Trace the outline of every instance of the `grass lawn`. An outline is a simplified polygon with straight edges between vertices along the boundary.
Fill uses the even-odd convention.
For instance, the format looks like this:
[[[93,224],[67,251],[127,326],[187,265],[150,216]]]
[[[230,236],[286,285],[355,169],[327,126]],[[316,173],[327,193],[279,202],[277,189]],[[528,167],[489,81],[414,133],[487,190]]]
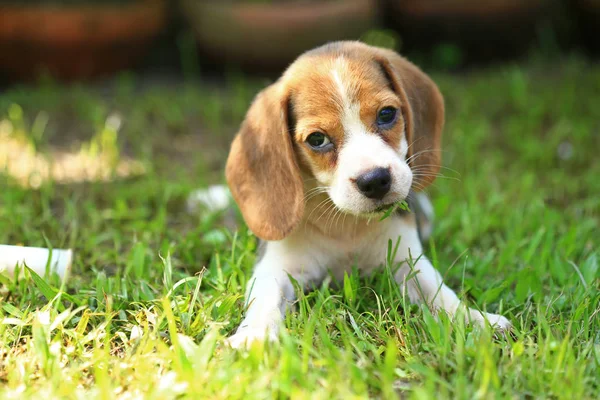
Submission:
[[[300,296],[295,312],[289,314],[280,345],[255,346],[247,352],[237,352],[220,345],[241,320],[244,287],[254,263],[256,239],[243,228],[236,232],[226,229],[221,215],[186,213],[186,198],[193,189],[222,181],[222,169],[228,145],[255,91],[266,83],[229,75],[224,89],[191,82],[174,86],[146,85],[125,74],[111,87],[62,87],[47,81],[32,87],[17,87],[0,94],[0,138],[22,144],[30,155],[75,151],[113,166],[126,157],[138,159],[145,169],[144,175],[103,182],[85,182],[8,176],[9,164],[0,171],[0,243],[75,249],[76,257],[72,276],[64,283],[55,277],[45,285],[27,274],[21,281],[0,278],[0,398],[53,398],[263,398],[282,397],[340,399],[375,397],[446,398],[597,398],[600,388],[600,158],[600,65],[571,58],[560,63],[497,67],[463,76],[434,74],[447,103],[443,175],[429,191],[437,213],[436,229],[426,251],[449,283],[470,305],[505,315],[515,324],[514,337],[496,337],[488,330],[475,330],[459,322],[433,318],[427,309],[407,305],[386,272],[365,280],[353,274],[340,289],[327,288]]]

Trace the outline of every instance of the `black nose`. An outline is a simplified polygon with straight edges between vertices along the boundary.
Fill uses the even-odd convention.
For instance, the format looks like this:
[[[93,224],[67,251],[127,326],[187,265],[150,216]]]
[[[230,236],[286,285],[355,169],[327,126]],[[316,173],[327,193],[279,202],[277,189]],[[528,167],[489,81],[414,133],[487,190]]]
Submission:
[[[356,179],[356,183],[360,191],[367,197],[373,199],[382,199],[390,190],[392,179],[389,170],[386,168],[377,168],[361,175]]]

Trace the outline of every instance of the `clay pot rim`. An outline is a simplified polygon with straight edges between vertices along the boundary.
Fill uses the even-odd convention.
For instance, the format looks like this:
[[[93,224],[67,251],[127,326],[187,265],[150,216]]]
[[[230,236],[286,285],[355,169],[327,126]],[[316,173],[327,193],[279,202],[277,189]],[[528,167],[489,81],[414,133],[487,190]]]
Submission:
[[[375,12],[376,0],[339,0],[322,2],[306,3],[295,2],[270,4],[260,3],[248,3],[244,2],[236,3],[225,3],[214,1],[206,1],[180,0],[184,7],[196,7],[201,10],[209,8],[216,9],[220,12],[227,13],[237,19],[257,19],[265,20],[276,19],[280,21],[304,19],[312,19],[336,17],[336,19],[343,18],[344,15],[356,13],[365,13],[365,7],[372,6],[373,10],[370,14],[374,16]]]
[[[73,44],[78,43],[108,43],[122,40],[123,38],[140,39],[155,35],[166,23],[167,9],[164,0],[141,0],[123,6],[112,4],[102,4],[97,7],[92,4],[69,6],[30,7],[26,6],[0,5],[0,40],[6,41],[11,40],[24,42]],[[91,23],[95,25],[96,30],[82,30],[81,26]],[[136,25],[136,29],[132,30],[131,25]]]

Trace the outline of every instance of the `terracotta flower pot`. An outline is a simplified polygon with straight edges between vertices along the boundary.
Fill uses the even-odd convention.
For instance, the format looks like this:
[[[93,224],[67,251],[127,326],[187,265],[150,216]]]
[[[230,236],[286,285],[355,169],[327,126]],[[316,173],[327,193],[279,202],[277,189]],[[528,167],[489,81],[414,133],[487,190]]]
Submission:
[[[32,79],[45,70],[58,79],[72,80],[89,78],[112,73],[131,66],[142,56],[154,37],[161,31],[166,21],[165,3],[161,0],[143,0],[122,5],[110,4],[54,5],[38,5],[28,6],[13,4],[0,6],[0,67],[11,79]]]
[[[549,0],[395,0],[387,0],[387,13],[390,25],[399,30],[406,49],[411,50],[433,45],[442,42],[448,42],[458,44],[466,50],[468,58],[479,59],[493,59],[503,55],[516,54],[528,49],[536,33],[536,23],[548,8]]]
[[[376,24],[376,0],[298,1],[272,2],[259,4],[241,1],[223,2],[215,0],[181,0],[184,16],[193,28],[201,51],[210,58],[221,63],[231,63],[271,70],[285,67],[301,53],[307,50],[330,41],[348,39],[357,39]]]

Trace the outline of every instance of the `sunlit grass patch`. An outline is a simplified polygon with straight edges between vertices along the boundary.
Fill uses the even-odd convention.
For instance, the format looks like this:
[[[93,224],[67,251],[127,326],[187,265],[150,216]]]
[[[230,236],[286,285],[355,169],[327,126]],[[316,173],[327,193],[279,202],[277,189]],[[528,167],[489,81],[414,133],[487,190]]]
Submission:
[[[129,156],[145,165],[145,172],[134,179],[65,184],[56,179],[45,180],[35,189],[23,187],[4,170],[0,175],[0,243],[75,249],[74,273],[66,283],[51,277],[44,284],[27,273],[20,281],[0,277],[0,397],[5,398],[345,398],[595,398],[600,390],[600,272],[599,268],[600,168],[596,149],[600,148],[600,67],[572,59],[548,71],[538,65],[502,67],[465,76],[434,75],[446,98],[447,114],[443,157],[450,179],[438,179],[428,191],[436,209],[436,226],[426,252],[448,282],[470,306],[507,315],[515,325],[514,335],[496,336],[489,329],[477,330],[441,315],[437,320],[428,309],[407,304],[387,270],[367,280],[351,273],[337,289],[325,283],[316,291],[300,294],[278,345],[256,345],[244,353],[223,347],[222,340],[238,326],[244,309],[243,292],[255,259],[257,243],[237,215],[238,232],[225,228],[222,214],[204,211],[187,213],[187,196],[197,188],[222,181],[222,169],[229,141],[259,83],[233,78],[224,91],[184,84],[176,88],[152,88],[137,94],[127,80],[109,100],[89,88],[22,88],[0,95],[0,120],[8,121],[13,103],[22,109],[22,139],[39,154],[74,135],[72,124],[88,146],[83,153],[101,155],[106,147],[110,165]],[[121,118],[117,136],[101,133],[114,114]],[[37,135],[44,121],[46,134]]]

